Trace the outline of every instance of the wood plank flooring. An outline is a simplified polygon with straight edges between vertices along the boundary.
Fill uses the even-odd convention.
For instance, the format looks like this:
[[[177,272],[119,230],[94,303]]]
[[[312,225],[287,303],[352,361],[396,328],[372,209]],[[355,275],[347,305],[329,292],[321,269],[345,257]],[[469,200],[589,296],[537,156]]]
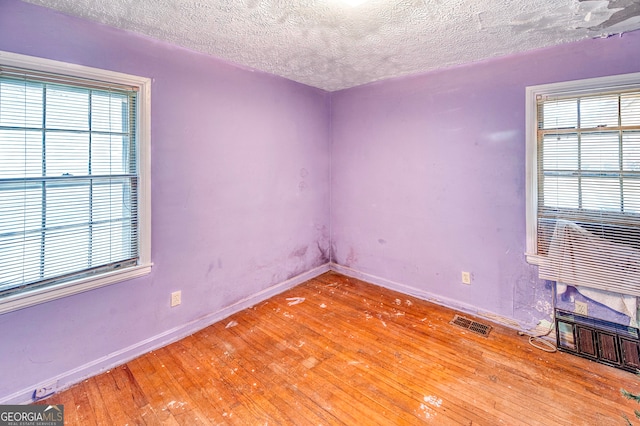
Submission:
[[[66,425],[329,425],[406,425],[423,424],[446,425],[625,425],[623,414],[631,418],[639,405],[620,396],[620,388],[640,393],[640,380],[634,375],[564,353],[548,353],[535,349],[514,331],[496,324],[487,338],[448,324],[456,312],[421,300],[330,272],[228,318],[178,342],[149,353],[47,399],[44,403],[64,404]]]

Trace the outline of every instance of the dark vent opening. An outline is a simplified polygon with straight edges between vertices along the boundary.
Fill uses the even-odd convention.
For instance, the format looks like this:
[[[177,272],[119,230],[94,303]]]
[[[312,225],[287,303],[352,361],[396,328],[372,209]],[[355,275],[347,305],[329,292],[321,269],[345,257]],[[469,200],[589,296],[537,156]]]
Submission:
[[[622,349],[623,362],[628,365],[637,369],[640,369],[640,353],[638,349],[638,344],[634,341],[626,339],[621,339]]]
[[[456,314],[450,322],[450,324],[463,328],[480,335],[486,337],[488,336],[492,328],[490,325],[480,323]]]

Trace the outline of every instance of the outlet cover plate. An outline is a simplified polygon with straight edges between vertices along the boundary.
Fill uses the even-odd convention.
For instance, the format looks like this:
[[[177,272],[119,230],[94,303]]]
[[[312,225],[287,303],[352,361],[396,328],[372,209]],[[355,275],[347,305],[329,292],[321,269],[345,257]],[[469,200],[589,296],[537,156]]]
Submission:
[[[171,307],[173,307],[177,306],[181,304],[181,291],[176,291],[171,293]]]
[[[579,315],[588,316],[588,307],[587,303],[582,302],[578,301],[574,301],[574,312]]]

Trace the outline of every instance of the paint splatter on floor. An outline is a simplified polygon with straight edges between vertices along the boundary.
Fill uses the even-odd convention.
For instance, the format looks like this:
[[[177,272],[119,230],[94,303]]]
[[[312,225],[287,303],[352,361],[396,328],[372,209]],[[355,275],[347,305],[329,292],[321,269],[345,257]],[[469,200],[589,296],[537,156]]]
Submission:
[[[442,399],[438,398],[434,396],[425,396],[424,399],[425,403],[420,403],[420,410],[423,417],[427,419],[430,419],[436,416],[436,411],[431,407],[439,408],[442,403]]]
[[[424,399],[424,401],[431,405],[435,407],[440,407],[442,404],[442,399],[438,398],[435,396],[425,396]]]
[[[292,298],[288,298],[285,300],[289,301],[288,304],[290,306],[296,305],[304,302],[306,298],[302,297],[290,297]]]
[[[186,402],[177,402],[174,400],[170,402],[167,405],[168,408],[181,408],[187,404]]]

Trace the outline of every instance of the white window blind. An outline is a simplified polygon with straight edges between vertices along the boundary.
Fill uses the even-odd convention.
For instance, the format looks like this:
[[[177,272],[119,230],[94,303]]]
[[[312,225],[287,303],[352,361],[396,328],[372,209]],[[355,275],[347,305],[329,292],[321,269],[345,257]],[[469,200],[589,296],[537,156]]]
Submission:
[[[640,85],[624,87],[536,96],[536,205],[536,253],[540,258],[540,277],[573,285],[580,285],[627,294],[640,295]]]
[[[135,87],[5,66],[0,65],[0,297],[133,266],[139,264],[139,184],[137,114],[138,91]]]

